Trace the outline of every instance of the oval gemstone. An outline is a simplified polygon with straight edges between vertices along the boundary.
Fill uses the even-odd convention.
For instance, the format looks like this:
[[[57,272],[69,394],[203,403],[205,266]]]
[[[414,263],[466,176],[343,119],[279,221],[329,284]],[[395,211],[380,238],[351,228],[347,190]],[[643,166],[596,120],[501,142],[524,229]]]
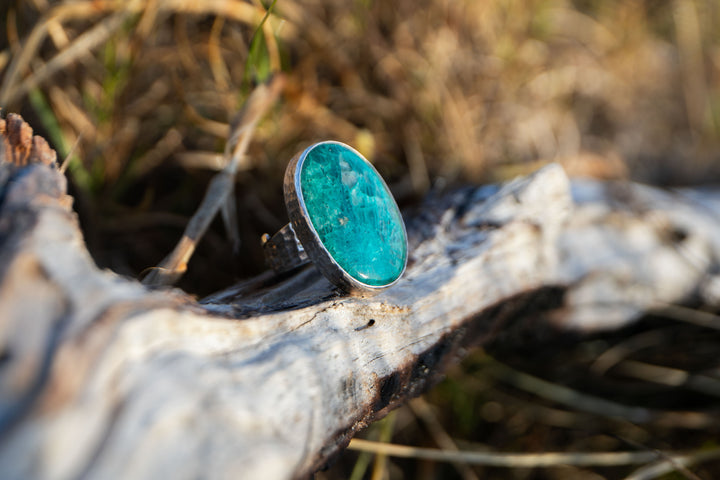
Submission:
[[[363,158],[352,150],[340,144],[329,142],[317,144],[305,157],[300,167],[300,188],[308,216],[323,245],[338,265],[352,277],[362,283],[373,286],[382,286],[392,283],[402,274],[407,256],[407,242],[401,214],[389,190],[375,169]]]

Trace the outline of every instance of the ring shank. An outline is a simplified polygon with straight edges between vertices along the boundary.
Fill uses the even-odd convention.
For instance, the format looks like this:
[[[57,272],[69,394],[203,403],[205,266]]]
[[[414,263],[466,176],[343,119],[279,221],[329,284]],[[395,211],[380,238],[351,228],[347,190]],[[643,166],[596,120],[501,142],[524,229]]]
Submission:
[[[288,223],[275,234],[271,237],[266,239],[263,244],[263,248],[266,261],[269,266],[278,273],[288,271],[305,264],[309,262],[309,258],[306,252],[297,237],[291,223]]]

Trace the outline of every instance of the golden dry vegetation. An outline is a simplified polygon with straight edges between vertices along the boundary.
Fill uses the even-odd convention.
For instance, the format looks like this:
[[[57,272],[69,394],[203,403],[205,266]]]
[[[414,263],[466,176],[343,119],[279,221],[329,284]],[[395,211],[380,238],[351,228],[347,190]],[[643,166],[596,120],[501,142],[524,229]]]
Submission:
[[[587,0],[469,1],[277,1],[263,23],[270,2],[161,0],[98,0],[88,1],[8,0],[1,7],[5,34],[0,36],[0,108],[21,112],[51,141],[62,157],[70,155],[69,167],[93,251],[100,262],[133,276],[156,263],[171,246],[165,235],[143,232],[150,238],[140,246],[118,234],[156,227],[177,231],[195,207],[211,173],[219,168],[229,122],[255,84],[281,72],[288,77],[281,100],[256,131],[237,187],[243,239],[249,255],[231,272],[221,259],[228,253],[221,237],[208,236],[220,256],[190,272],[204,279],[219,268],[218,283],[204,284],[210,289],[262,269],[256,238],[280,226],[285,218],[279,193],[284,165],[297,150],[318,139],[337,139],[352,144],[372,160],[390,182],[402,204],[424,193],[433,184],[494,181],[532,170],[544,162],[561,161],[572,175],[633,179],[660,184],[696,183],[716,180],[720,171],[720,10],[718,2],[689,0],[608,2]]]
[[[262,232],[273,232],[286,222],[281,189],[284,167],[294,152],[316,140],[335,139],[350,143],[372,160],[390,183],[401,204],[410,204],[429,189],[462,183],[496,181],[533,170],[545,162],[560,161],[572,175],[635,180],[665,185],[717,182],[720,178],[720,2],[709,0],[504,0],[276,0],[74,0],[4,0],[0,5],[0,108],[20,113],[66,158],[71,187],[90,249],[100,264],[132,277],[157,264],[173,246],[199,202],[213,173],[220,169],[230,121],[255,86],[274,75],[286,76],[281,98],[257,128],[235,185],[242,246],[237,256],[218,222],[202,241],[181,287],[200,296],[264,269],[258,241]],[[695,449],[714,447],[713,430],[673,429],[665,423],[646,426],[569,411],[554,398],[536,404],[527,400],[538,393],[481,352],[430,396],[442,414],[428,414],[426,403],[416,403],[370,429],[367,435],[437,447],[447,431],[466,449],[495,447],[509,451]],[[396,460],[350,453],[321,478],[386,478],[472,478],[622,478],[632,467],[578,467],[487,469],[419,460]],[[576,358],[601,347],[591,340],[578,347]],[[670,401],[654,406],[669,409]]]

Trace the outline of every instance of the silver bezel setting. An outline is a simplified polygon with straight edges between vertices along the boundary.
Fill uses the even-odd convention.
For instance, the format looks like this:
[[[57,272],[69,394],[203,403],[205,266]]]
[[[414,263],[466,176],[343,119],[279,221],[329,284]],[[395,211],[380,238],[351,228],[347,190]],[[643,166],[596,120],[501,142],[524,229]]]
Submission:
[[[400,218],[405,242],[406,255],[402,270],[396,279],[389,284],[377,286],[366,284],[357,280],[348,273],[337,263],[321,241],[311,221],[304,200],[300,180],[300,175],[305,158],[316,147],[327,144],[334,144],[348,149],[358,155],[378,176],[389,193],[388,186],[372,164],[365,157],[352,147],[344,143],[336,141],[324,141],[313,144],[292,158],[287,167],[284,179],[284,195],[289,217],[296,235],[299,241],[313,263],[322,274],[335,285],[350,293],[357,294],[372,295],[397,283],[404,273],[407,265],[408,255],[407,234],[402,214]],[[390,195],[397,209],[397,205],[391,193]]]

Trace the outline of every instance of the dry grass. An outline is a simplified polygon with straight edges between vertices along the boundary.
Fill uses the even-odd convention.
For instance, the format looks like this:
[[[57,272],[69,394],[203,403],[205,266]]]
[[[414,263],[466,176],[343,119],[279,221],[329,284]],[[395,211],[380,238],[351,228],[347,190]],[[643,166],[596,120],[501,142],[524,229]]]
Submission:
[[[242,254],[235,258],[233,240],[216,221],[197,247],[182,287],[202,295],[262,270],[260,234],[275,231],[286,221],[281,192],[282,176],[288,158],[310,142],[332,138],[352,144],[377,164],[402,203],[421,195],[433,184],[492,181],[534,169],[542,162],[561,161],[572,175],[634,179],[667,185],[720,181],[720,3],[713,0],[624,1],[580,0],[399,0],[395,1],[279,0],[268,16],[268,0],[74,0],[7,0],[0,3],[0,108],[21,113],[68,159],[69,175],[88,243],[99,264],[133,276],[158,263],[172,248],[199,204],[213,175],[225,167],[223,153],[231,120],[257,83],[281,71],[286,79],[280,101],[256,128],[234,179]],[[514,452],[566,451],[605,452],[639,449],[641,454],[715,447],[712,424],[701,434],[661,416],[640,427],[624,417],[571,409],[560,400],[568,394],[590,409],[594,387],[581,379],[616,375],[642,388],[623,388],[603,406],[642,400],[658,409],[672,409],[643,391],[677,400],[691,411],[717,392],[716,374],[697,365],[663,362],[659,354],[635,358],[633,344],[617,339],[617,345],[605,345],[602,368],[589,362],[583,374],[547,367],[563,378],[529,379],[474,358],[431,395],[434,408],[401,409],[395,422],[378,425],[367,434],[406,443],[432,432],[425,446],[453,451],[478,448],[466,442],[481,442],[495,450]],[[398,461],[384,456],[345,457],[326,477],[343,478],[349,475],[400,478],[398,471],[434,479],[452,475],[466,478],[619,478],[633,469],[558,466],[552,469],[470,469],[456,452],[454,467],[427,460]],[[664,384],[647,378],[660,370],[691,382]],[[532,373],[533,366],[510,354],[503,359]],[[576,358],[598,346],[588,341],[571,354]],[[706,417],[675,415],[673,421],[705,421]],[[667,340],[662,331],[652,338],[655,348]],[[552,385],[574,379],[565,391]],[[648,468],[636,476],[650,479]],[[667,469],[667,457],[656,468]]]
[[[243,103],[254,83],[282,70],[288,78],[280,104],[258,127],[236,185],[246,257],[233,269],[223,259],[230,252],[220,230],[207,238],[208,269],[192,265],[185,287],[201,294],[263,269],[257,238],[280,227],[285,217],[279,192],[285,162],[301,147],[316,140],[332,138],[351,143],[375,162],[403,202],[425,192],[433,182],[490,181],[535,169],[542,162],[561,161],[572,174],[667,183],[697,183],[720,179],[720,7],[717,2],[696,0],[607,2],[590,0],[465,1],[431,0],[393,2],[308,0],[281,0],[258,31],[267,6],[258,1],[96,0],[53,2],[46,0],[10,0],[0,6],[6,33],[0,41],[0,107],[21,113],[44,131],[63,157],[75,146],[69,168],[77,190],[92,250],[101,263],[132,276],[159,262],[174,242],[164,234],[144,232],[147,224],[162,227],[174,234],[199,201],[211,173],[222,168],[222,151],[230,119]],[[136,238],[139,229],[148,239],[139,246],[119,232]],[[191,278],[217,278],[198,289]]]

